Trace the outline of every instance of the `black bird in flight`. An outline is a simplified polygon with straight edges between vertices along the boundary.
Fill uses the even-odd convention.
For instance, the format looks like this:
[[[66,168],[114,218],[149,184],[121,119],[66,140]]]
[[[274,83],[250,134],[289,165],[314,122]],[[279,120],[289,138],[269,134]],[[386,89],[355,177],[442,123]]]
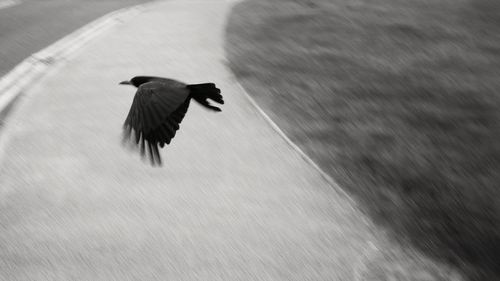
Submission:
[[[210,104],[208,98],[220,104],[224,103],[220,90],[213,83],[193,84],[189,85],[172,79],[149,76],[136,76],[130,80],[119,83],[138,87],[128,115],[123,125],[124,141],[133,139],[134,144],[140,147],[141,154],[144,158],[147,149],[152,165],[161,165],[161,158],[158,145],[163,148],[165,144],[169,144],[179,128],[179,125],[183,119],[188,109],[191,99],[193,99],[203,106],[214,111],[221,111],[221,109]]]

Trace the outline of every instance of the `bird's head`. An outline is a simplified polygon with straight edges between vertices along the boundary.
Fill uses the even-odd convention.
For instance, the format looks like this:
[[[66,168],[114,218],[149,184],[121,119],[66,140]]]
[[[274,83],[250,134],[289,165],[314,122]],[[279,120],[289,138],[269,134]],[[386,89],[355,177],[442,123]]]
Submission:
[[[136,87],[138,87],[142,84],[149,82],[155,79],[156,79],[156,77],[148,76],[136,76],[129,80],[123,81],[118,84],[123,85],[132,85]]]

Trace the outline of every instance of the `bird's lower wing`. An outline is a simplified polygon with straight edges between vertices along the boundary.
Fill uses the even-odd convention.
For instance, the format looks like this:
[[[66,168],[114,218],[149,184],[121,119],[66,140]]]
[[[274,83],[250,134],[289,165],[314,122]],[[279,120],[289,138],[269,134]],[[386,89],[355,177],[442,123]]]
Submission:
[[[162,161],[159,151],[159,147],[163,148],[165,144],[169,144],[176,134],[185,115],[189,106],[190,100],[189,98],[185,102],[167,117],[163,121],[160,125],[150,130],[146,133],[134,128],[141,128],[139,124],[135,127],[130,123],[126,121],[124,125],[124,141],[130,141],[131,139],[140,150],[141,155],[144,157],[148,154],[152,165],[161,165]],[[134,113],[131,111],[128,115],[132,114],[130,118],[132,121],[134,118]]]
[[[160,147],[164,147],[165,144],[169,144],[174,137],[186,113],[189,106],[190,101],[188,98],[181,106],[170,115],[166,118],[163,121],[159,126],[154,129],[148,134],[146,134],[146,140],[157,143]]]

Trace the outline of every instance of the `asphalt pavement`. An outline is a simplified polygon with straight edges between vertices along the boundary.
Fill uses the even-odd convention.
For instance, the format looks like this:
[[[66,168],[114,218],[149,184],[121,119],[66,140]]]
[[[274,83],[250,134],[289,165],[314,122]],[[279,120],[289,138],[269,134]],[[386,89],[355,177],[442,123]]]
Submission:
[[[91,21],[112,11],[129,6],[148,2],[148,0],[48,0],[41,1],[39,0],[0,0],[0,77],[4,75],[27,57]]]
[[[373,227],[359,211],[353,201],[335,185],[329,182],[284,139],[252,104],[227,67],[223,48],[225,20],[233,2],[220,1],[172,1],[160,2],[95,39],[67,62],[54,66],[49,73],[23,95],[10,117],[0,142],[0,280],[314,280],[379,280],[367,277],[367,270],[380,251],[381,241]],[[120,144],[122,124],[132,101],[135,89],[117,84],[139,74],[164,76],[191,83],[214,82],[221,89],[226,102],[221,113],[210,112],[193,103],[171,145],[162,150],[164,166],[156,169]]]

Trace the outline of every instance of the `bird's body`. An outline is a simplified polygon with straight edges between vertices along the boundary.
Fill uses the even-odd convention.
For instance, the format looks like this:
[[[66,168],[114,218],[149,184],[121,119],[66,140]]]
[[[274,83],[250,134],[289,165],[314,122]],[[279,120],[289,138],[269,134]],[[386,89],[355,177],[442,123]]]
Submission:
[[[176,133],[188,109],[191,99],[195,100],[203,106],[214,111],[221,111],[218,107],[212,106],[206,99],[210,99],[220,104],[224,103],[220,90],[212,83],[195,84],[189,85],[172,79],[148,76],[136,76],[129,81],[125,81],[119,84],[130,84],[136,86],[137,90],[130,110],[124,124],[124,140],[133,140],[136,145],[140,147],[141,154],[144,156],[148,150],[151,163],[161,165],[161,159],[159,151],[159,147],[164,147],[165,144],[169,144]]]

